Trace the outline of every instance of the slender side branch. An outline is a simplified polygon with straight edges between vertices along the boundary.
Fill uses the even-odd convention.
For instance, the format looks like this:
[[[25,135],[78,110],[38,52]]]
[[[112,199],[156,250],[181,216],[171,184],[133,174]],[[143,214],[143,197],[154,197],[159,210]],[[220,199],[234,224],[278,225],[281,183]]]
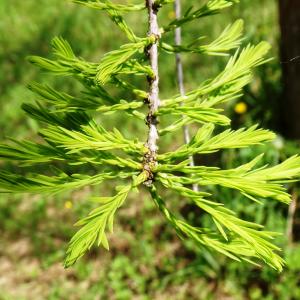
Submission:
[[[298,196],[295,190],[292,194],[292,201],[290,204],[288,212],[287,227],[286,233],[288,240],[289,245],[291,245],[293,242],[293,227],[294,223],[295,215],[297,208],[297,200]]]
[[[177,77],[177,81],[179,88],[181,96],[184,97],[185,95],[183,68],[183,67],[181,55],[180,53],[176,53],[176,63]],[[181,46],[182,41],[181,36],[182,36],[181,31],[181,27],[177,27],[175,30],[175,45],[177,46]],[[175,0],[174,7],[175,11],[176,19],[180,19],[181,17],[181,0]],[[188,126],[186,124],[183,128],[184,135],[184,139],[186,144],[189,144],[190,140],[191,140]],[[193,167],[195,166],[194,158],[192,154],[189,159],[190,159],[190,166]],[[198,185],[194,183],[193,188],[194,191],[198,191]]]
[[[146,122],[149,127],[149,131],[148,138],[146,145],[148,151],[144,158],[144,169],[148,174],[148,179],[145,184],[151,186],[153,182],[153,176],[152,169],[156,166],[157,162],[157,152],[158,148],[157,143],[159,137],[157,127],[158,122],[157,117],[157,112],[160,105],[159,92],[159,85],[158,62],[158,41],[160,37],[160,32],[158,24],[157,15],[159,7],[156,5],[154,0],[146,0],[146,5],[148,9],[149,19],[149,29],[148,36],[153,39],[153,43],[149,45],[146,50],[149,57],[151,67],[153,71],[154,77],[148,78],[149,84],[149,92],[148,99],[149,111]]]

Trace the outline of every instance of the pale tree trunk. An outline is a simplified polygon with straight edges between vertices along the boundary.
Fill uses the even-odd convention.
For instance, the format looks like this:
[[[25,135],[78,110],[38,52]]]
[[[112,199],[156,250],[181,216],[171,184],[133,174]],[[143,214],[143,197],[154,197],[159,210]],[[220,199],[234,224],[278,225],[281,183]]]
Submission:
[[[282,132],[287,138],[300,139],[300,0],[279,0],[280,23],[281,27],[281,60],[283,75],[283,82],[284,88],[280,103],[281,126]]]

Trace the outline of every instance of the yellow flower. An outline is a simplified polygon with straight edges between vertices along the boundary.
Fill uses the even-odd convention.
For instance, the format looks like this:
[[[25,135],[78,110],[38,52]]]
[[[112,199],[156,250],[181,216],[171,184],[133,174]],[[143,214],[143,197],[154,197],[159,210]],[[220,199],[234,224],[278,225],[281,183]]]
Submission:
[[[234,108],[234,111],[238,114],[243,114],[247,112],[248,108],[247,104],[244,102],[240,102],[236,104]]]
[[[172,20],[172,18],[173,20],[176,16],[174,11],[170,11],[168,14],[168,18]]]
[[[66,201],[64,205],[65,209],[71,209],[73,207],[73,203],[70,201]]]

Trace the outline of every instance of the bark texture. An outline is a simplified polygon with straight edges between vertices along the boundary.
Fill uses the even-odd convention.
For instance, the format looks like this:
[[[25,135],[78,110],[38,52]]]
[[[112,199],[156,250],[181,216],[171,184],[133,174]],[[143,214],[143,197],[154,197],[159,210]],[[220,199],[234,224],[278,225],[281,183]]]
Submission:
[[[284,87],[283,94],[280,101],[281,129],[282,132],[287,138],[300,139],[300,0],[279,0],[280,21],[281,31],[281,56],[283,75],[283,83]]]
[[[148,78],[149,82],[149,94],[148,98],[149,112],[146,120],[149,127],[149,131],[148,138],[146,145],[148,151],[144,158],[144,169],[148,174],[148,179],[146,185],[150,186],[153,182],[153,175],[152,170],[157,163],[156,157],[158,148],[157,144],[159,138],[157,126],[157,112],[160,105],[159,92],[159,83],[158,60],[158,41],[160,37],[160,33],[157,16],[158,10],[154,0],[146,0],[146,4],[148,9],[149,21],[149,28],[148,37],[153,38],[153,42],[147,49],[151,67],[153,71],[154,76],[152,78]]]

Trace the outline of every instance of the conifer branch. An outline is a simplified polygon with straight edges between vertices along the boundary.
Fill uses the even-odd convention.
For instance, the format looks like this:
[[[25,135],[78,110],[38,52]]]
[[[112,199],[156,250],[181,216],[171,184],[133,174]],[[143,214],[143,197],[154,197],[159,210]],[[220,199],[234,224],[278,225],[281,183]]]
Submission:
[[[290,198],[284,184],[300,180],[300,157],[294,156],[275,166],[260,165],[261,154],[250,162],[224,171],[216,167],[194,166],[189,158],[196,154],[204,155],[222,150],[248,147],[271,141],[275,137],[274,133],[253,126],[236,130],[219,128],[214,132],[217,125],[225,126],[230,125],[230,120],[217,105],[241,96],[243,87],[252,80],[252,69],[266,62],[265,56],[270,46],[264,42],[257,45],[248,45],[231,56],[224,70],[218,75],[202,83],[194,91],[184,92],[182,66],[179,55],[177,55],[177,64],[180,94],[161,101],[159,95],[158,53],[163,50],[172,53],[195,53],[203,55],[229,55],[230,50],[239,48],[244,23],[240,20],[229,26],[213,41],[206,45],[199,45],[200,38],[186,45],[180,45],[180,27],[194,20],[215,14],[239,1],[235,0],[208,0],[198,9],[191,8],[181,17],[177,11],[177,18],[160,31],[158,24],[157,14],[160,7],[174,2],[177,0],[146,0],[146,4],[117,4],[109,0],[74,0],[74,2],[105,12],[127,37],[130,42],[106,54],[96,62],[88,62],[76,56],[68,42],[61,38],[54,38],[52,44],[54,59],[32,56],[29,61],[57,76],[71,76],[84,84],[80,95],[74,96],[42,84],[32,83],[29,88],[37,95],[37,104],[24,104],[23,109],[30,117],[42,123],[39,132],[45,143],[12,140],[7,143],[0,143],[0,158],[9,162],[17,162],[23,175],[18,175],[13,172],[0,172],[0,192],[60,193],[89,185],[97,185],[107,180],[126,180],[125,185],[117,186],[115,196],[93,198],[98,205],[88,216],[77,223],[81,227],[70,242],[65,263],[66,267],[72,265],[96,243],[108,249],[107,230],[112,231],[115,213],[124,203],[129,192],[137,189],[142,184],[148,186],[154,202],[181,238],[188,238],[200,246],[212,249],[238,261],[243,260],[253,263],[252,258],[262,260],[280,272],[284,263],[277,253],[280,249],[269,241],[277,234],[263,230],[261,225],[240,219],[219,200],[223,195],[213,193],[212,185],[234,190],[256,202],[269,198],[289,204]],[[199,207],[212,221],[211,226],[203,228],[196,227],[172,213],[157,191],[158,186],[174,192],[182,198]],[[109,129],[101,125],[101,119],[93,116],[120,112],[135,118],[145,119],[149,129],[147,140],[145,144],[137,139],[129,139],[116,128]],[[170,134],[192,123],[201,125],[193,137],[186,136],[186,143],[171,152],[157,153],[159,136]],[[125,14],[148,9],[149,26],[148,37],[138,38],[124,19]],[[150,91],[145,92],[128,79],[126,75],[147,76]],[[115,97],[107,91],[107,83],[130,93],[130,99]],[[176,117],[174,121],[158,131],[158,116]],[[161,33],[175,30],[176,37],[175,45],[168,45]],[[34,174],[28,172],[27,166],[39,166]],[[52,167],[45,169],[45,174],[40,174],[41,163]],[[149,108],[147,117],[142,109],[145,101]],[[201,191],[190,188],[194,184],[201,184]],[[150,66],[146,63],[149,58]]]

